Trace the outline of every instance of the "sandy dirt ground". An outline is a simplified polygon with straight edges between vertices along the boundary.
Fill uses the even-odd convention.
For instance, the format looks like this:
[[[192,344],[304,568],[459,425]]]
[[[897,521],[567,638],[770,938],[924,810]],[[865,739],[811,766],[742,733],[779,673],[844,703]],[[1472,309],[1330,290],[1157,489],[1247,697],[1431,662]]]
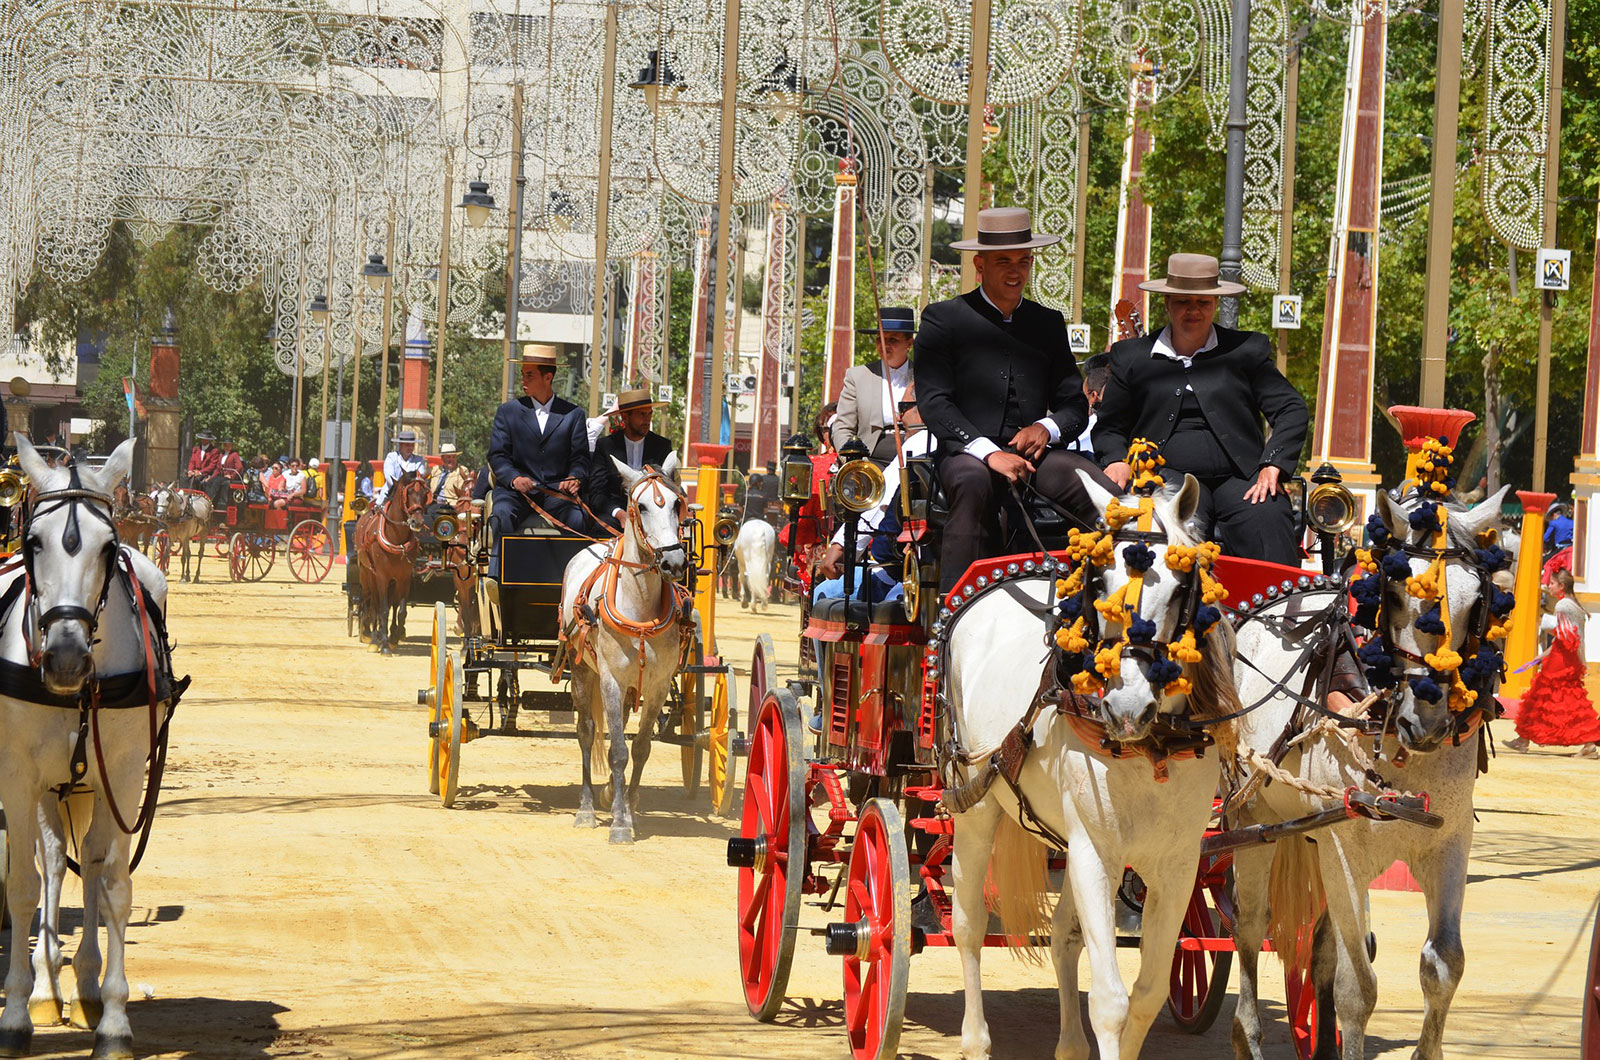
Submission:
[[[168,783],[148,856],[136,876],[128,966],[135,999],[129,1008],[140,1055],[238,1060],[260,1057],[774,1057],[843,1057],[840,967],[811,935],[800,936],[787,1006],[774,1024],[756,1024],[744,1012],[734,944],[734,874],[723,862],[730,825],[683,792],[678,748],[660,746],[648,764],[637,845],[609,846],[605,829],[574,830],[578,752],[572,740],[481,740],[465,747],[460,801],[449,811],[427,792],[425,718],[414,691],[427,682],[429,614],[412,610],[409,639],[394,658],[380,658],[347,637],[339,567],[326,585],[299,586],[280,568],[263,584],[227,585],[221,564],[208,563],[206,584],[173,586],[170,609],[179,669],[195,678],[174,724]],[[1450,1057],[1576,1058],[1581,992],[1600,871],[1600,832],[1595,826],[1600,764],[1544,752],[1501,755],[1479,785],[1479,823],[1463,927],[1469,967],[1446,1034]],[[1420,894],[1374,893],[1380,991],[1367,1056],[1409,1057],[1421,1014],[1416,960],[1426,918]],[[1057,1035],[1053,973],[992,952],[986,959],[986,1002],[998,1058],[1047,1058]],[[903,1051],[916,1058],[958,1054],[961,977],[954,952],[937,949],[913,959]],[[785,664],[795,661],[796,611],[780,606],[757,618],[724,603],[719,632],[724,653],[739,666],[739,695],[755,635],[770,632]],[[1198,1039],[1181,1035],[1163,1015],[1144,1050],[1147,1057],[1228,1058],[1232,997],[1214,1028]],[[1263,961],[1271,1055],[1291,1057],[1277,964]],[[65,1028],[41,1028],[33,1044],[40,1055],[87,1055],[91,1035]],[[76,946],[78,894],[68,884],[67,948]]]

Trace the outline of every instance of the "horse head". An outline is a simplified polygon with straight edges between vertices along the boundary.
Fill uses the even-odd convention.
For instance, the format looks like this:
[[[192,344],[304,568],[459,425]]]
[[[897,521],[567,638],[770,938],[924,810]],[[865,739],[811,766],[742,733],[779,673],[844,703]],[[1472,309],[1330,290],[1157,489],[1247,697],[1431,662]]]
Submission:
[[[25,436],[17,435],[18,459],[30,479],[32,496],[25,520],[21,552],[33,595],[29,613],[36,618],[35,643],[44,684],[52,694],[76,694],[93,671],[92,642],[113,574],[118,538],[111,517],[111,487],[129,473],[135,441],[128,439],[118,446],[101,469],[73,464],[52,468]]]
[[[1080,471],[1088,492],[1109,530],[1074,534],[1069,552],[1074,567],[1063,586],[1063,612],[1069,623],[1058,632],[1057,643],[1065,650],[1075,692],[1099,695],[1098,711],[1111,739],[1128,743],[1145,737],[1159,714],[1178,714],[1207,702],[1201,713],[1223,714],[1228,703],[1213,702],[1231,689],[1231,678],[1220,680],[1218,667],[1232,669],[1231,649],[1212,639],[1225,627],[1214,604],[1221,596],[1220,589],[1207,572],[1217,546],[1194,540],[1187,527],[1200,497],[1197,480],[1186,474],[1181,486],[1117,498]]]
[[[623,530],[624,536],[631,536],[633,549],[650,555],[653,564],[667,579],[676,580],[682,577],[687,567],[687,552],[682,539],[681,526],[685,509],[686,497],[676,481],[679,464],[674,451],[659,470],[653,468],[637,471],[613,457],[613,463],[622,480],[628,499],[628,508]]]
[[[1388,694],[1396,738],[1406,752],[1431,752],[1468,729],[1473,715],[1491,708],[1504,660],[1498,645],[1506,633],[1513,597],[1493,584],[1492,575],[1509,565],[1511,558],[1498,544],[1501,504],[1508,485],[1471,508],[1411,491],[1399,501],[1380,490],[1376,515],[1368,524],[1374,547],[1356,551],[1363,575],[1351,587],[1357,605],[1356,622],[1375,631],[1359,652],[1371,687]]]
[[[386,520],[393,524],[404,524],[412,533],[421,534],[427,529],[426,512],[430,498],[426,482],[413,471],[407,471],[397,480],[389,491],[383,507],[383,513]]]

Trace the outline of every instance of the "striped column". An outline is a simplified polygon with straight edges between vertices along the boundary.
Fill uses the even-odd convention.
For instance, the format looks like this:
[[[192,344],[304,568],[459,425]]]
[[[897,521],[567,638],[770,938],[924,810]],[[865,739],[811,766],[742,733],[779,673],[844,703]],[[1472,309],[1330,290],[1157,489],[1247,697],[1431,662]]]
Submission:
[[[854,362],[855,323],[854,316],[855,288],[856,200],[857,178],[851,162],[842,161],[839,173],[835,175],[836,187],[830,281],[826,321],[827,333],[825,403],[836,400],[841,392],[845,374]]]
[[[765,467],[772,471],[777,468],[779,440],[778,401],[783,349],[786,330],[785,307],[790,284],[786,268],[786,244],[788,237],[788,206],[779,199],[770,205],[766,235],[766,256],[762,304],[762,332],[760,356],[758,362],[758,384],[750,468]]]
[[[1113,342],[1117,338],[1119,327],[1115,314],[1116,305],[1122,301],[1131,302],[1145,326],[1149,324],[1148,295],[1137,286],[1148,279],[1151,211],[1140,192],[1143,165],[1154,146],[1153,133],[1149,127],[1149,113],[1153,90],[1148,63],[1141,63],[1130,80],[1128,120],[1121,183],[1108,335]]]
[[[684,451],[692,444],[707,439],[705,407],[709,400],[710,373],[707,319],[709,310],[710,232],[703,227],[697,232],[694,261],[694,290],[689,333],[689,363],[685,386],[686,409]]]
[[[1342,133],[1311,464],[1331,463],[1363,505],[1362,517],[1371,510],[1379,480],[1372,465],[1372,385],[1378,276],[1379,198],[1381,181],[1387,11],[1382,3],[1363,4],[1364,21],[1351,27]]]

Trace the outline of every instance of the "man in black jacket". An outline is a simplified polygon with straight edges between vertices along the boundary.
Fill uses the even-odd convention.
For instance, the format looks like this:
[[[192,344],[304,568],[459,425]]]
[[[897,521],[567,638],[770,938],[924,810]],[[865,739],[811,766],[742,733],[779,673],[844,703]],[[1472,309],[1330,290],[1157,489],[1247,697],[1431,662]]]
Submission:
[[[1111,378],[1098,408],[1094,437],[1095,454],[1110,478],[1125,487],[1131,472],[1124,460],[1130,439],[1145,438],[1160,445],[1170,472],[1193,474],[1204,488],[1194,521],[1201,534],[1214,536],[1229,554],[1299,566],[1292,508],[1281,480],[1294,474],[1308,427],[1307,403],[1277,368],[1267,336],[1213,326],[1218,296],[1244,293],[1243,285],[1221,280],[1216,257],[1176,253],[1169,258],[1166,278],[1142,283],[1140,288],[1163,295],[1169,324],[1158,333],[1121,341],[1111,348]],[[1263,437],[1262,416],[1272,428],[1270,440]]]
[[[1088,526],[1099,516],[1077,473],[1082,469],[1110,490],[1111,485],[1092,460],[1059,447],[1079,436],[1087,419],[1088,407],[1062,314],[1022,297],[1030,275],[1034,249],[1059,243],[1059,236],[1033,234],[1027,209],[998,208],[980,211],[977,238],[951,244],[956,250],[975,251],[979,289],[926,307],[915,345],[916,387],[921,415],[938,440],[939,469],[951,515],[944,529],[941,562],[942,589],[949,590],[971,563],[1001,548],[998,513],[1008,495],[1007,482],[1032,481],[1032,486]]]
[[[621,429],[601,437],[596,444],[591,479],[590,506],[595,515],[614,529],[619,529],[628,504],[620,476],[611,461],[613,457],[635,470],[641,470],[647,465],[663,466],[673,449],[670,440],[651,431],[653,410],[661,404],[652,401],[650,391],[644,388],[620,392],[616,412],[621,422]]]
[[[523,396],[504,403],[498,407],[492,424],[487,461],[494,475],[492,522],[495,527],[491,557],[492,577],[499,578],[499,539],[513,532],[533,513],[530,501],[570,528],[584,530],[588,523],[575,499],[589,477],[590,459],[584,411],[554,393],[553,382],[557,367],[557,347],[544,344],[525,344],[521,365]]]

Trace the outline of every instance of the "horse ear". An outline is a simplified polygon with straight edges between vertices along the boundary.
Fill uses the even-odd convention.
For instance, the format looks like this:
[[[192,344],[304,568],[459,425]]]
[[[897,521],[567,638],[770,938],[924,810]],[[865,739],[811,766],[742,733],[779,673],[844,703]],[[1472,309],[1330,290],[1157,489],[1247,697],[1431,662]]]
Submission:
[[[613,456],[611,460],[623,482],[625,494],[631,494],[633,489],[643,478],[642,472],[634,470],[631,466]]]
[[[1200,484],[1192,474],[1185,473],[1183,483],[1172,501],[1173,511],[1180,525],[1189,523],[1198,507],[1200,499]]]
[[[1504,496],[1511,487],[1507,484],[1471,508],[1462,512],[1452,512],[1447,525],[1457,544],[1470,547],[1474,546],[1480,533],[1492,526],[1499,527],[1501,522],[1501,513]]]
[[[103,466],[97,473],[101,492],[108,492],[130,475],[136,441],[133,437],[125,440],[116,447]]]
[[[676,484],[679,480],[679,475],[681,467],[677,451],[673,450],[666,459],[661,466],[662,473]]]
[[[1381,489],[1377,490],[1377,513],[1391,535],[1399,541],[1408,541],[1410,532],[1408,514],[1400,504],[1393,500],[1386,490]]]
[[[1102,517],[1110,503],[1115,496],[1105,489],[1084,470],[1078,468],[1076,472],[1085,486],[1086,492]]]
[[[19,464],[32,483],[42,483],[49,478],[52,470],[39,454],[29,439],[25,434],[18,432],[15,437],[18,452]]]

